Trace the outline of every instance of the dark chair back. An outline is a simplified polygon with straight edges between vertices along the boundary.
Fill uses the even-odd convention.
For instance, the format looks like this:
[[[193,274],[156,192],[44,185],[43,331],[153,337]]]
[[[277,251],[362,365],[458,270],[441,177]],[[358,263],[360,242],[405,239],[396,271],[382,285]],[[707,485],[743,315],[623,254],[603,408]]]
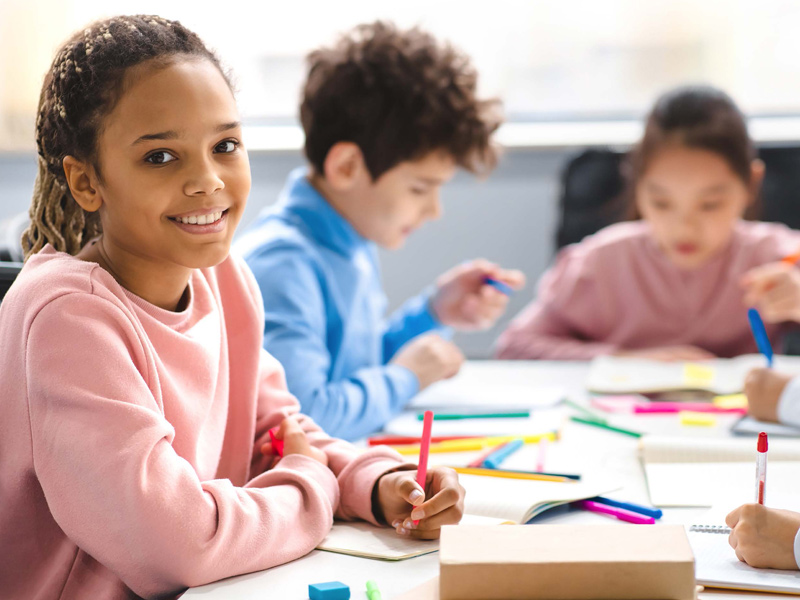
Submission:
[[[0,262],[0,303],[23,266],[21,263],[7,262]]]

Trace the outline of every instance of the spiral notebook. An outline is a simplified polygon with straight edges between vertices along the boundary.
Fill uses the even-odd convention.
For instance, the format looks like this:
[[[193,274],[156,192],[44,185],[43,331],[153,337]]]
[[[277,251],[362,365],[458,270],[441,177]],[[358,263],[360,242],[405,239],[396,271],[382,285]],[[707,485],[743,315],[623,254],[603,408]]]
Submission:
[[[738,559],[727,541],[731,530],[727,527],[715,525],[693,525],[688,528],[687,534],[695,557],[696,584],[708,587],[750,591],[760,591],[793,594],[800,592],[800,571],[795,571],[752,568]]]

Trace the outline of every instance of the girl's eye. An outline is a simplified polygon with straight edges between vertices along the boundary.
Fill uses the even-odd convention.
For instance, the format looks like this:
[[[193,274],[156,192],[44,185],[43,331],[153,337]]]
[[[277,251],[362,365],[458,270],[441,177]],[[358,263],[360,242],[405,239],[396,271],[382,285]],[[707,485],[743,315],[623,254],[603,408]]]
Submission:
[[[652,203],[653,208],[657,210],[662,210],[660,211],[667,210],[669,207],[669,203],[665,201],[658,200],[654,200]]]
[[[712,212],[721,208],[723,202],[709,202],[701,205],[701,210],[705,212]]]
[[[146,157],[145,161],[151,164],[160,165],[166,164],[178,159],[174,155],[167,151],[156,151]]]
[[[235,141],[231,140],[227,140],[218,144],[215,148],[215,152],[220,153],[231,153],[237,149],[239,144]]]

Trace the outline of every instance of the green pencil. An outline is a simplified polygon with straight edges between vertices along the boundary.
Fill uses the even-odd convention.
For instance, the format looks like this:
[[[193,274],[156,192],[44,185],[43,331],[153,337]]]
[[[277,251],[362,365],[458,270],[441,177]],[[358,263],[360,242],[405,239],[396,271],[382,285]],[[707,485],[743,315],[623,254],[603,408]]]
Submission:
[[[591,419],[598,422],[607,422],[605,418],[601,415],[587,408],[568,398],[565,398],[563,401],[565,404],[578,411],[586,415]]]
[[[465,413],[461,414],[455,413],[446,414],[436,413],[434,416],[434,420],[451,420],[468,419],[491,418],[530,418],[530,411],[522,411],[520,412],[508,412],[486,413]],[[417,418],[421,421],[425,416],[422,414],[418,414]]]
[[[610,425],[608,423],[577,416],[571,416],[570,419],[574,422],[580,423],[623,434],[638,438],[642,437],[643,434],[638,432]]]

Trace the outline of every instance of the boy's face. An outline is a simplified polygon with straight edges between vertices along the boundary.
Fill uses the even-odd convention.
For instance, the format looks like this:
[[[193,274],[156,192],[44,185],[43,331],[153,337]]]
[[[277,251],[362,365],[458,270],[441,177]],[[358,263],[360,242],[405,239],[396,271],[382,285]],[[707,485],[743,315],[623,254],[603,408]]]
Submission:
[[[723,249],[729,242],[735,225],[751,201],[752,192],[722,157],[711,151],[676,145],[665,148],[654,157],[636,186],[636,202],[643,219],[647,221],[660,248],[673,263],[682,268],[693,269],[701,266]]]
[[[429,220],[438,219],[442,213],[440,198],[441,187],[454,176],[456,168],[455,160],[448,154],[437,151],[429,154],[418,160],[402,162],[387,171],[374,181],[370,178],[366,169],[362,169],[364,176],[357,179],[350,191],[346,217],[361,235],[388,249],[397,249],[402,247],[409,235]]]
[[[143,67],[105,121],[99,141],[99,158],[102,181],[99,190],[103,200],[101,211],[104,239],[117,247],[118,254],[149,263],[194,268],[215,266],[227,257],[234,231],[243,213],[251,182],[248,158],[241,140],[242,133],[234,98],[225,80],[213,64],[203,59],[178,60],[162,68]]]

